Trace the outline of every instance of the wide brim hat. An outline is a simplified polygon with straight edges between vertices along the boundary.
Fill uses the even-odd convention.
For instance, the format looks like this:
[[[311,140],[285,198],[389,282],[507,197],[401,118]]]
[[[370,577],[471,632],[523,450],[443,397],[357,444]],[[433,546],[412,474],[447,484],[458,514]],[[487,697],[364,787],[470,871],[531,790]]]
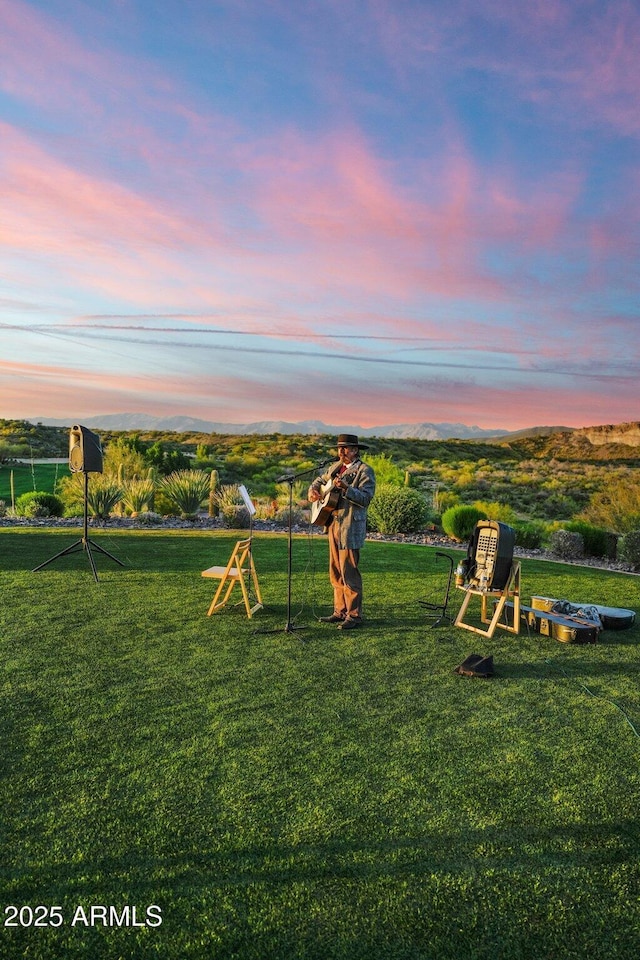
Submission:
[[[340,434],[337,439],[336,446],[347,446],[356,447],[360,449],[369,449],[368,445],[361,443],[356,435],[348,434]]]

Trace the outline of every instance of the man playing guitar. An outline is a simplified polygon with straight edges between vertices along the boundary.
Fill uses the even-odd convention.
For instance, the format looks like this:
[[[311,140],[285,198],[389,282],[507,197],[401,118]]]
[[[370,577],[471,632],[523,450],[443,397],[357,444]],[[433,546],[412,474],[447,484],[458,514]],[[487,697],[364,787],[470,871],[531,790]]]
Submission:
[[[375,492],[375,477],[373,469],[360,459],[360,450],[369,448],[359,442],[356,435],[342,434],[337,438],[338,460],[321,476],[316,478],[309,487],[308,497],[313,505],[333,499],[329,516],[322,515],[322,522],[326,522],[329,541],[329,576],[334,595],[333,614],[319,619],[325,622],[336,623],[340,629],[353,629],[362,625],[362,578],[359,568],[359,554],[365,540],[367,508]]]

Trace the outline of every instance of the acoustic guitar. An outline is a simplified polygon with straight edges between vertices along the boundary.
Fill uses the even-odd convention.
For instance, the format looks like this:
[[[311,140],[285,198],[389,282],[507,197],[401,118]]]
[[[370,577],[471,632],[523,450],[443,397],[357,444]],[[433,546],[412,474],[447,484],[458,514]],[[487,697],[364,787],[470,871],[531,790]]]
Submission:
[[[311,503],[311,525],[326,526],[337,506],[343,492],[335,485],[335,480],[339,479],[348,484],[354,479],[357,473],[357,469],[350,472],[346,472],[341,475],[332,477],[321,488],[321,499]]]

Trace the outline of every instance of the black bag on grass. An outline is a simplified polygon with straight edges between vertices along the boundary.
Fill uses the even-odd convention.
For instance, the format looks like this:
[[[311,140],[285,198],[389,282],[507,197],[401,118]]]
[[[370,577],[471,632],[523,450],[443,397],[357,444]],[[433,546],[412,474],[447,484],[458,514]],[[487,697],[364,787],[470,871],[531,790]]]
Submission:
[[[485,656],[478,654],[471,654],[459,665],[454,670],[455,673],[465,676],[487,678],[494,676],[493,655]]]

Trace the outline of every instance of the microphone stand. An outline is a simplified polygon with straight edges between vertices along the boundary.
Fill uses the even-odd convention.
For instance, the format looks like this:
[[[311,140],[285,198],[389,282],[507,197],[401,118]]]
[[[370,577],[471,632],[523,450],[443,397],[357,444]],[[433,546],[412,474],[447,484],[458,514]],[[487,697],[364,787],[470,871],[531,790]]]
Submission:
[[[295,474],[286,474],[276,479],[275,484],[289,483],[288,522],[288,556],[287,579],[287,618],[283,629],[285,633],[294,633],[306,628],[293,624],[291,617],[292,595],[292,548],[293,540],[292,525],[293,503],[293,486],[295,481],[333,462],[335,458],[331,458],[314,467]],[[279,630],[259,630],[255,633],[275,633]]]

